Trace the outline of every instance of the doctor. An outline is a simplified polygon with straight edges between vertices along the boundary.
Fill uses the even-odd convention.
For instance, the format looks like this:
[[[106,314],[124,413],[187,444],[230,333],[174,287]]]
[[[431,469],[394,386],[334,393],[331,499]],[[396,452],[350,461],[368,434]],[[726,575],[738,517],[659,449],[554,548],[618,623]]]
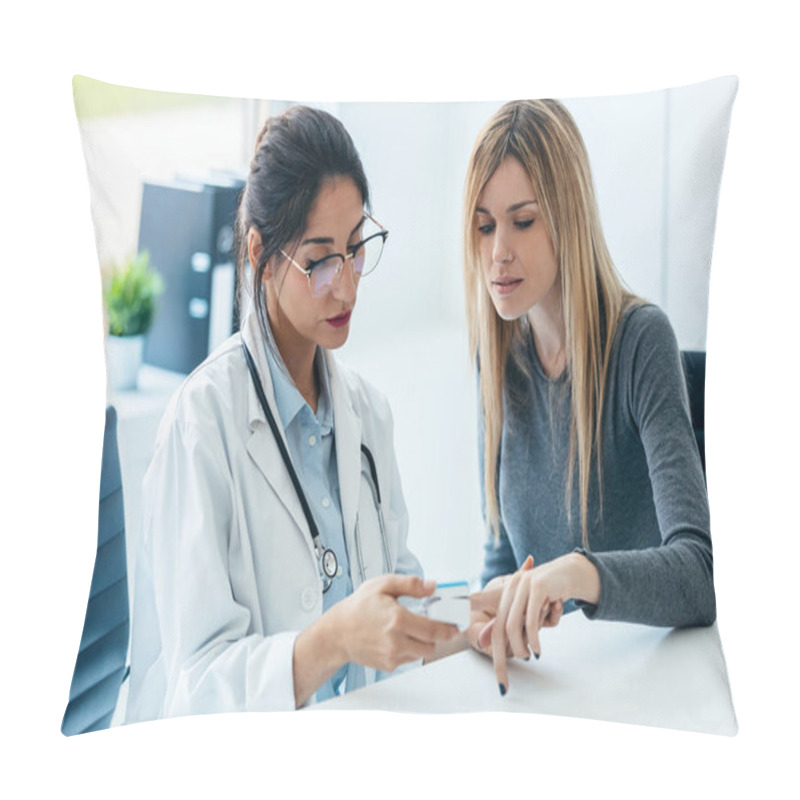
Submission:
[[[398,603],[397,597],[430,595],[436,584],[422,580],[420,565],[406,546],[407,516],[393,449],[391,414],[386,400],[359,376],[337,365],[330,351],[346,343],[360,279],[377,266],[388,232],[368,214],[368,187],[359,156],[342,124],[327,112],[298,106],[266,123],[259,136],[238,214],[239,282],[254,300],[238,332],[207,358],[187,379],[166,410],[143,488],[145,521],[135,583],[128,722],[196,713],[296,708],[369,683],[381,672],[429,656],[458,634],[456,627],[413,614]]]

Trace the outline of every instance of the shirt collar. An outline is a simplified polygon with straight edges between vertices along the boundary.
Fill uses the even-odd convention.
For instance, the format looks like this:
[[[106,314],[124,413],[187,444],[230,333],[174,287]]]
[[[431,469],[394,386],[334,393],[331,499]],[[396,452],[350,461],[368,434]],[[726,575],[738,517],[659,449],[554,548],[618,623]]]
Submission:
[[[264,345],[273,386],[275,400],[283,428],[287,430],[296,417],[307,403],[293,382],[281,357],[270,331],[270,342],[265,342]],[[317,347],[314,360],[314,368],[318,374],[319,392],[315,417],[321,429],[321,434],[325,435],[333,429],[333,415],[328,370],[322,349]]]
[[[322,348],[318,347],[315,356],[315,366],[318,372],[320,389],[317,404],[317,410],[316,417],[321,429],[321,433],[324,435],[328,434],[333,428],[333,414],[331,388],[327,365]]]

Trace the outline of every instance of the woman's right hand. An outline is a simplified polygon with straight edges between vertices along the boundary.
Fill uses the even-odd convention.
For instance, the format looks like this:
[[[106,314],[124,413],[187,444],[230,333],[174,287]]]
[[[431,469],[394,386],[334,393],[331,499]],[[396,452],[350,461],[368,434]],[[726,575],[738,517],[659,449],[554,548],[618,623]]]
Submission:
[[[481,635],[496,616],[506,585],[515,578],[516,572],[495,577],[487,583],[483,590],[473,595],[471,599],[471,606],[470,623],[466,633],[470,645],[479,652],[492,657],[492,646],[485,634]],[[534,565],[533,557],[529,555],[518,571],[519,573],[532,570]],[[512,657],[511,648],[508,644],[506,652],[507,657]]]
[[[414,613],[398,603],[397,598],[403,596],[421,598],[432,594],[436,585],[435,581],[426,581],[416,576],[390,574],[365,581],[354,593],[332,607],[328,613],[332,616],[344,662],[353,662],[369,667],[391,672],[402,664],[433,656],[436,643],[450,640],[459,634],[457,626],[429,619]]]

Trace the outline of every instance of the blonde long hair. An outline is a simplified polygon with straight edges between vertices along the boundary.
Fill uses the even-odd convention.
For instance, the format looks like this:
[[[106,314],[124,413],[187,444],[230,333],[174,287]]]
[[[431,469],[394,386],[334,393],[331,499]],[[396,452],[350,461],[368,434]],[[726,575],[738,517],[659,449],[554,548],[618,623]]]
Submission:
[[[625,288],[614,267],[603,236],[585,145],[575,122],[564,106],[556,100],[521,100],[505,104],[490,118],[479,135],[471,155],[466,178],[463,225],[465,294],[470,353],[474,364],[479,357],[480,410],[484,432],[484,481],[487,521],[496,538],[499,533],[499,508],[497,488],[498,456],[503,426],[503,388],[508,355],[515,357],[526,328],[524,318],[506,322],[497,314],[485,284],[479,255],[476,211],[479,197],[490,178],[507,156],[516,158],[527,172],[540,206],[557,260],[566,338],[565,344],[566,366],[571,382],[571,410],[569,456],[565,494],[567,510],[570,516],[574,468],[578,464],[582,541],[588,549],[587,512],[592,456],[594,450],[602,503],[601,424],[610,351],[621,315],[633,303],[642,302]]]

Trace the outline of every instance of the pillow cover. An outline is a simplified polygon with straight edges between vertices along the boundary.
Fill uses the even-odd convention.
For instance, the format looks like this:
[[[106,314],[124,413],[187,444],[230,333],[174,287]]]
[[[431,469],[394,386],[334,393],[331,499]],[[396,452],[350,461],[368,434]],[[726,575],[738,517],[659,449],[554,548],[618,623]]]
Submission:
[[[262,119],[288,108],[292,102],[178,95],[119,87],[76,76],[75,103],[87,167],[109,333],[107,338],[108,402],[115,408],[124,501],[126,583],[131,597],[135,591],[137,551],[142,520],[141,481],[151,457],[159,418],[182,378],[236,327],[232,219]],[[476,406],[473,375],[466,354],[461,256],[461,202],[466,162],[478,131],[500,102],[467,103],[327,103],[322,106],[341,119],[359,149],[370,184],[374,214],[392,233],[379,269],[359,286],[358,317],[340,357],[386,394],[394,414],[396,451],[410,518],[409,545],[430,576],[442,581],[475,580],[480,571],[485,534],[480,509],[475,435]],[[667,312],[682,351],[704,352],[710,266],[718,194],[736,79],[724,78],[695,85],[638,95],[564,100],[587,143],[604,230],[614,262],[629,287]],[[540,665],[513,664],[511,678],[520,688],[507,698],[497,698],[490,664],[473,652],[464,653],[320,706],[433,710],[518,710],[571,715],[731,734],[737,730],[717,627],[677,632],[585,620],[574,614],[546,634],[548,654]],[[117,693],[119,671],[103,670],[108,654],[85,634],[78,665],[99,662],[94,683]],[[122,721],[127,685],[123,682],[115,710],[87,721],[82,731]],[[104,588],[102,573],[109,551],[102,539],[91,596]],[[78,703],[89,695],[76,670],[70,701]],[[674,677],[689,670],[697,677],[689,687]],[[125,308],[126,291],[138,292],[135,309]],[[125,623],[116,618],[107,624],[117,632]],[[463,686],[477,687],[466,703]]]

